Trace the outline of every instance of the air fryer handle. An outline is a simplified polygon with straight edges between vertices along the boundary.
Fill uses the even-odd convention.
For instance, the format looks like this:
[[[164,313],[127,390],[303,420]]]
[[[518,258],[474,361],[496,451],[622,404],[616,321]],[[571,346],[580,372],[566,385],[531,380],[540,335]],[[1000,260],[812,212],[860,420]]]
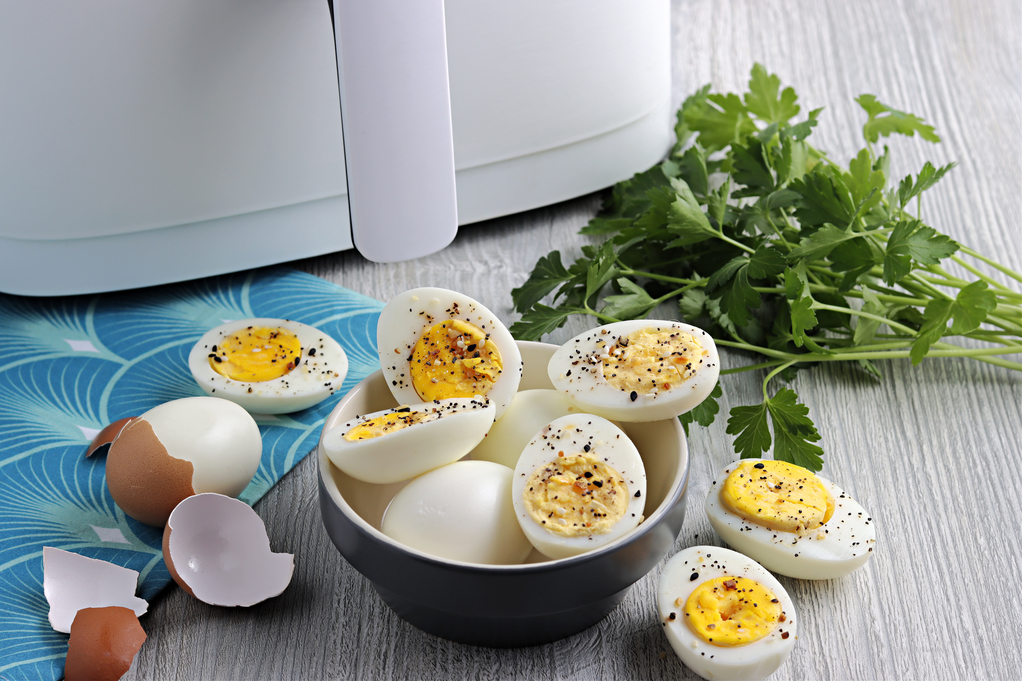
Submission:
[[[453,141],[443,0],[332,0],[350,219],[354,245],[365,258],[382,263],[411,259],[439,251],[451,242],[458,231]]]

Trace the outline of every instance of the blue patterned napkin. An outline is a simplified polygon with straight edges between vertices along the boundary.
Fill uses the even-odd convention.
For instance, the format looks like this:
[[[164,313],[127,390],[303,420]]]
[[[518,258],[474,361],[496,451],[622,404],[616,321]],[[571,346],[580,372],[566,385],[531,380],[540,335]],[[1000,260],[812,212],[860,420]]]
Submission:
[[[342,394],[379,367],[375,329],[383,304],[310,275],[285,268],[273,268],[167,286],[91,296],[39,299],[0,295],[0,679],[61,679],[69,637],[50,628],[43,588],[42,548],[51,546],[119,564],[140,572],[138,596],[150,600],[171,581],[161,556],[162,531],[130,519],[113,503],[104,481],[105,456],[84,457],[86,448],[100,429],[121,417],[136,416],[168,400],[203,394],[192,378],[187,365],[188,351],[205,331],[228,320],[252,317],[289,318],[315,326],[338,340],[349,358],[349,372],[340,391],[325,402],[302,412],[259,419],[264,446],[260,468],[240,498],[251,505],[316,446],[323,422]]]

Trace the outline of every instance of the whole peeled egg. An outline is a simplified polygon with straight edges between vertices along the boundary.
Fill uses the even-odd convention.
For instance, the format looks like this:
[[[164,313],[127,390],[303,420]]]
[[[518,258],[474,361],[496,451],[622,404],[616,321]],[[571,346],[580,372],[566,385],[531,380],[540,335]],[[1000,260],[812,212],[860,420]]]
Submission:
[[[706,514],[715,531],[728,545],[754,559],[773,572],[800,579],[832,579],[846,575],[866,563],[875,548],[876,533],[871,519],[863,507],[835,484],[797,465],[778,460],[744,459],[728,465],[712,484],[705,502]]]
[[[233,401],[252,413],[275,414],[296,412],[318,404],[339,390],[348,370],[347,356],[336,340],[316,328],[293,320],[266,318],[252,318],[227,322],[206,332],[192,348],[188,360],[190,371],[199,385],[208,395]]]
[[[262,453],[262,441],[258,426],[251,415],[240,406],[227,400],[211,397],[192,397],[165,402],[131,420],[111,443],[106,462],[106,481],[113,499],[126,514],[146,524],[163,527],[177,503],[194,494],[210,492],[236,497],[244,490],[257,471]]]
[[[382,372],[399,405],[460,397],[485,396],[495,404],[497,419],[501,418],[510,405],[519,385],[523,368],[520,350],[504,324],[486,307],[466,295],[443,288],[424,287],[406,291],[393,297],[382,310],[378,323],[377,340]]]
[[[521,564],[533,548],[517,523],[511,501],[511,485],[513,474],[510,468],[488,461],[458,461],[433,470],[415,478],[398,492],[387,507],[381,525],[383,533],[408,547],[439,558],[477,564],[502,565]]]
[[[585,411],[622,422],[647,422],[675,417],[696,407],[712,392],[719,375],[719,360],[716,346],[709,334],[699,328],[676,321],[632,320],[605,325],[578,335],[565,343],[552,356],[548,365],[548,375],[554,386]]]
[[[737,552],[715,546],[693,546],[679,552],[668,561],[660,577],[657,592],[657,605],[666,636],[681,661],[694,672],[707,679],[765,679],[777,670],[790,654],[797,638],[796,613],[793,602],[778,580],[754,560]]]

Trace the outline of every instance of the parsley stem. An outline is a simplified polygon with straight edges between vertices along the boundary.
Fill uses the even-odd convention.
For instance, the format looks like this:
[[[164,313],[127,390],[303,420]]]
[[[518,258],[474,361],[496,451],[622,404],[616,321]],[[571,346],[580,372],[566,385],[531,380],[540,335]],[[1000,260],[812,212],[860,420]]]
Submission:
[[[1017,281],[1022,282],[1022,274],[1021,274],[982,255],[965,246],[959,246],[962,252],[981,261],[1003,273]]]
[[[817,302],[813,302],[812,308],[818,310],[826,310],[840,313],[853,315],[873,320],[886,325],[893,329],[897,329],[914,337],[918,332],[914,329],[884,317],[863,311],[850,308],[829,305]]]
[[[772,378],[797,362],[797,360],[791,360],[780,365],[767,374],[762,383],[762,389],[764,400],[766,402],[769,398],[767,392],[767,385]]]
[[[956,255],[950,258],[955,262],[993,287],[1002,292],[1010,293],[1015,295],[1019,295],[1000,282],[985,274],[978,269]]]
[[[785,362],[782,360],[775,360],[756,364],[720,370],[719,374],[724,375],[740,373],[773,367],[777,366]]]

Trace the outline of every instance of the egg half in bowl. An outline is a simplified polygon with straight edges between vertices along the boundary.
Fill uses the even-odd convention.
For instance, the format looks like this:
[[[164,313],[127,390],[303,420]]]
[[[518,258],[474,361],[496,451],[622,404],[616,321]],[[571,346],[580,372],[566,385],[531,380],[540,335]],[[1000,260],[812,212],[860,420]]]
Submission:
[[[548,559],[534,552],[523,565],[487,565],[440,558],[405,546],[384,534],[380,528],[387,505],[408,482],[376,485],[359,481],[336,469],[320,446],[318,456],[321,512],[327,533],[348,562],[371,581],[382,598],[402,618],[430,634],[463,643],[495,647],[511,647],[542,644],[578,633],[602,619],[623,600],[629,587],[653,569],[671,550],[683,524],[689,464],[687,446],[679,421],[675,418],[641,424],[621,424],[641,455],[648,479],[645,519],[634,531],[600,548],[568,558]],[[339,402],[324,424],[324,432],[356,415],[393,407],[397,404],[383,376],[378,372],[358,384]],[[532,342],[518,342],[524,366],[519,390],[551,389],[546,367],[557,346]]]

